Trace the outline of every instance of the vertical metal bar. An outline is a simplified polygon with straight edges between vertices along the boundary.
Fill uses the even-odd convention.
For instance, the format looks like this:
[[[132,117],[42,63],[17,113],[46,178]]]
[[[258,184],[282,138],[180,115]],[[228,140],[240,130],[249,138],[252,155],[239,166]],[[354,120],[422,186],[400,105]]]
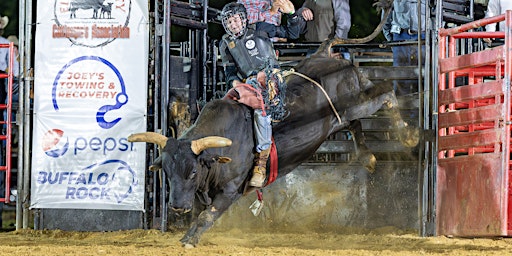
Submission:
[[[154,23],[155,29],[154,44],[154,81],[153,104],[153,126],[155,131],[161,129],[160,114],[160,103],[162,73],[161,71],[162,65],[161,61],[162,57],[163,39],[164,33],[164,29],[161,18],[160,8],[160,0],[154,0],[155,9],[154,12]],[[156,145],[154,145],[154,149],[156,149]]]
[[[160,200],[161,198],[161,231],[163,232],[167,231],[167,226],[168,218],[167,220],[168,213],[167,215],[168,210],[167,203],[166,195],[167,189],[167,181],[165,172],[161,170],[161,171],[157,172],[160,174],[160,180],[162,185],[160,189],[161,195]]]
[[[153,183],[152,185],[153,189],[152,212],[152,223],[151,227],[153,227],[157,218],[158,199],[160,199],[157,196],[157,192],[159,188],[157,184],[159,184],[158,173],[160,172],[151,172],[151,173],[153,177]]]
[[[473,22],[474,20],[474,2],[475,1],[471,0],[469,2],[469,17]],[[472,53],[474,51],[473,48],[473,38],[471,38],[467,40],[467,44],[468,50],[467,48],[468,53]],[[468,30],[471,31],[475,31],[473,30]]]
[[[421,222],[420,229],[420,236],[430,236],[434,234],[434,223],[433,216],[435,216],[433,210],[433,194],[432,181],[433,177],[432,173],[433,167],[433,163],[432,159],[435,154],[432,147],[433,142],[429,140],[424,140],[424,145],[422,148],[424,151],[420,158],[418,170],[421,170],[418,175],[420,189],[417,190],[420,192],[419,199],[420,205],[419,210],[419,214]],[[430,103],[432,92],[434,90],[432,80],[434,75],[431,71],[432,59],[435,46],[433,36],[436,30],[433,26],[437,23],[432,23],[430,10],[428,2],[425,2],[425,53],[424,78],[424,82],[423,91],[420,95],[420,101],[423,105],[420,104],[420,120],[423,120],[422,129],[426,131],[434,129],[432,123],[431,115],[433,112]]]
[[[170,17],[171,13],[170,8],[171,8],[169,0],[164,0],[163,28],[162,45],[162,74],[161,89],[160,87],[161,95],[160,99],[161,101],[161,128],[164,134],[164,135],[168,135],[168,118],[167,114],[168,100],[169,87],[170,79],[170,53],[169,49],[171,40],[171,21]]]
[[[217,40],[213,40],[211,44],[212,44],[212,87],[213,95],[216,95],[217,89],[217,65],[218,50],[217,43],[218,42]],[[221,92],[223,91],[222,89]]]
[[[164,12],[159,8],[162,7],[160,0],[154,0],[154,23],[155,27],[154,46],[154,81],[153,106],[153,127],[155,132],[162,131],[160,116],[161,97],[162,89],[161,83],[162,77],[162,60],[161,62],[162,57],[163,39],[165,29],[162,22],[161,16]],[[156,188],[159,188],[156,185],[157,180],[156,175],[157,172],[152,172],[153,180],[153,198],[152,227],[156,218],[157,212],[156,212],[158,200],[156,196]],[[155,157],[158,154],[157,145],[153,145],[153,152],[155,152]]]
[[[456,56],[456,45],[457,41],[454,37],[450,37],[448,40],[448,57],[451,58]],[[448,73],[448,88],[450,89],[455,87],[455,73],[456,72],[452,71]],[[453,127],[449,127],[448,130],[448,135],[453,135],[455,132],[455,128]],[[448,157],[454,157],[455,155],[455,151],[453,150],[448,150],[448,154],[447,152]],[[453,103],[449,104],[449,108],[453,110],[455,109],[455,105],[456,104]]]
[[[20,66],[24,67],[24,82],[29,81],[28,85],[24,83],[24,92],[23,99],[25,97],[23,111],[23,133],[20,133],[20,140],[17,142],[21,145],[28,144],[31,140],[31,117],[30,106],[31,104],[29,98],[31,85],[33,84],[32,63],[31,49],[32,30],[34,25],[32,19],[32,0],[26,0],[24,7],[24,19],[19,20],[26,22],[24,24],[25,29],[24,30],[25,41],[20,50],[20,54],[24,54],[24,57],[20,56],[20,58],[25,62]],[[23,229],[27,229],[29,225],[29,220],[30,212],[29,208],[30,174],[30,150],[28,146],[23,146],[23,151],[19,147],[19,152],[23,152],[23,181],[22,192],[21,196],[18,196],[17,200],[20,200],[23,205],[23,224],[22,222]],[[23,86],[18,89],[21,91]],[[37,219],[34,216],[34,221]],[[20,94],[20,96],[20,101],[22,98]]]
[[[422,1],[418,1],[417,4],[418,30],[418,42],[417,46],[418,50],[418,75],[418,102],[419,100],[418,109],[418,119],[419,129],[424,130],[425,125],[425,121],[423,118],[423,104],[420,102],[424,102],[425,96],[425,91],[423,84],[423,77],[427,77],[422,74],[422,32],[425,33],[425,39],[429,38],[428,37],[428,31],[430,31],[425,23],[425,32],[422,31],[422,21],[423,17],[421,11]],[[423,170],[418,172],[418,181],[422,181],[424,176],[423,173],[424,173],[423,167],[424,161],[422,156],[428,151],[424,150],[427,142],[420,140],[420,144],[419,148],[418,157],[417,170]],[[420,186],[418,190],[418,200],[419,204],[418,211],[418,216],[420,220],[423,220],[423,216],[426,216],[423,212],[424,207],[423,200],[421,200],[424,196],[424,191],[420,188],[424,187],[422,183],[418,182],[418,186]],[[420,235],[421,235],[424,228],[420,228]],[[422,224],[426,223],[426,221],[422,221]],[[425,15],[425,21],[427,18]]]
[[[24,119],[22,113],[24,113],[25,92],[24,94],[26,72],[25,65],[25,42],[26,24],[25,20],[26,0],[19,0],[19,48],[20,68],[18,85],[19,87],[19,99],[18,112],[21,115],[17,115],[18,129],[18,152],[20,153],[24,152],[24,125],[21,125]],[[23,186],[24,182],[23,177],[24,170],[23,168],[24,158],[18,154],[17,179],[16,211],[16,219],[15,223],[16,230],[20,230],[22,228],[23,216],[23,208],[22,199],[25,194]]]
[[[160,110],[162,114],[161,117],[161,128],[164,135],[169,136],[168,131],[168,114],[170,75],[170,54],[169,50],[171,39],[171,18],[170,20],[171,11],[170,0],[164,0],[164,7],[163,24],[164,24],[162,40],[162,81],[160,90],[161,94],[161,108]],[[161,228],[164,233],[167,229],[167,211],[165,197],[165,188],[167,187],[163,186],[162,191],[163,196],[161,201],[162,209],[162,223]]]
[[[424,80],[423,79],[424,77],[422,73],[423,69],[423,67],[422,63],[423,59],[422,54],[423,54],[422,47],[423,44],[422,33],[425,33],[425,37],[426,35],[426,31],[424,32],[422,30],[422,26],[423,26],[422,22],[423,16],[421,10],[422,1],[417,1],[417,10],[418,24],[417,45],[417,52],[418,58],[417,56],[418,78],[418,86],[419,100],[421,100],[423,96],[423,91],[424,83],[423,85]],[[423,127],[422,123],[419,121],[423,119],[422,118],[421,104],[419,104],[420,106],[418,110],[419,114],[417,122],[417,126],[419,124],[419,128]],[[419,161],[419,165],[421,165],[421,161]]]
[[[195,47],[197,46],[196,43],[196,31],[189,30],[189,42],[187,42],[188,49],[189,49],[188,51],[190,55],[187,57],[193,58],[197,58],[196,49]]]
[[[474,20],[474,0],[470,0],[469,7],[469,18],[472,20]]]
[[[510,129],[511,101],[511,95],[512,63],[511,59],[512,57],[512,11],[507,9],[505,17],[505,35],[504,68],[504,111],[505,115],[504,119],[506,124],[503,128],[505,130],[504,133],[503,149],[501,153],[502,157],[502,164],[503,190],[502,195],[505,199],[506,207],[502,207],[501,216],[507,216],[507,220],[501,222],[502,230],[506,231],[504,234],[511,235],[512,217],[510,213],[512,214],[510,192],[510,172],[509,168],[510,160],[510,139],[511,133]]]
[[[433,200],[430,202],[432,218],[432,235],[438,235],[437,224],[438,221],[437,216],[437,185],[438,157],[440,157],[442,153],[438,152],[439,136],[445,135],[439,129],[438,122],[439,112],[444,111],[438,104],[438,95],[440,88],[444,88],[445,75],[440,73],[438,62],[444,57],[446,46],[446,37],[440,37],[439,32],[443,25],[442,16],[442,0],[437,0],[436,7],[436,15],[435,34],[437,38],[437,44],[435,48],[436,52],[432,55],[438,57],[437,61],[433,62],[432,74],[434,79],[432,85],[432,114],[431,112],[432,120],[432,129],[436,135],[432,147],[432,170],[430,179],[431,193],[430,198]]]
[[[207,34],[208,30],[206,25],[206,28],[202,30],[202,60],[203,66],[202,64],[203,86],[203,93],[202,97],[205,102],[207,99],[208,82],[207,69],[207,53],[208,49],[207,38]],[[207,24],[207,20],[208,0],[203,0],[203,16],[202,21],[206,24]]]

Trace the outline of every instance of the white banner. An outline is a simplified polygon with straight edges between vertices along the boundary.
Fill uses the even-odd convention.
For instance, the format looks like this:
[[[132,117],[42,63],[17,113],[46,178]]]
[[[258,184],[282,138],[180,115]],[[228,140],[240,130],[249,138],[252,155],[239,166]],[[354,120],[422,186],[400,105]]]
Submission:
[[[31,208],[105,209],[120,210],[144,210],[145,152],[145,143],[129,143],[126,138],[132,133],[146,131],[148,52],[148,16],[147,1],[137,0],[56,0],[51,4],[47,1],[38,1],[35,52],[34,121],[32,157]]]

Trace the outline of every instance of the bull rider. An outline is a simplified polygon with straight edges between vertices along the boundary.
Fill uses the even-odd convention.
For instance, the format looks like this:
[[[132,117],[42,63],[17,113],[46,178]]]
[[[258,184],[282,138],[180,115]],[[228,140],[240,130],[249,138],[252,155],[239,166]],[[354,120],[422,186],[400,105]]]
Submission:
[[[269,156],[272,143],[272,120],[282,120],[286,114],[284,107],[283,92],[285,85],[281,75],[276,54],[270,39],[272,35],[262,30],[256,30],[253,25],[248,25],[246,8],[242,4],[233,2],[225,5],[221,12],[222,23],[226,32],[220,43],[220,52],[224,69],[227,86],[232,86],[226,96],[254,108],[254,128],[256,140],[256,156],[252,176],[249,185],[255,187],[263,187],[266,176],[266,164]],[[302,19],[295,14],[289,19]],[[283,13],[290,13],[294,10],[282,10]]]

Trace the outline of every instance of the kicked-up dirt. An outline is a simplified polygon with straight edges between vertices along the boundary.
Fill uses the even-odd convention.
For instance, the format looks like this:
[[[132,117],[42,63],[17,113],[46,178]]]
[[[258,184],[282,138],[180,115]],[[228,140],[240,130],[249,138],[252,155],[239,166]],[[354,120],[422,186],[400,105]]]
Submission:
[[[470,238],[421,237],[412,232],[397,230],[393,228],[384,228],[368,231],[349,230],[337,233],[331,232],[324,233],[312,232],[283,232],[276,230],[260,230],[253,232],[249,230],[236,229],[226,230],[214,228],[205,233],[197,248],[187,249],[183,248],[178,240],[185,234],[181,232],[163,232],[156,230],[136,230],[109,232],[68,232],[56,230],[50,231],[43,231],[25,230],[4,232],[0,233],[0,255],[288,255],[292,256],[299,255],[404,255],[510,255],[512,251],[512,238]]]

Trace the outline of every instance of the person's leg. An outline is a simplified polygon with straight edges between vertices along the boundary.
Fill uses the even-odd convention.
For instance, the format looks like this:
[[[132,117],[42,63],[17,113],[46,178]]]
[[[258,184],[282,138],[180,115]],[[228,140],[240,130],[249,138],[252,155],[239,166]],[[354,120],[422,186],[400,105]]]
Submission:
[[[0,79],[0,101],[2,104],[6,104],[6,95],[7,79]],[[3,166],[6,164],[6,141],[2,140],[0,146],[1,144],[0,153],[0,165]],[[0,183],[0,187],[1,193],[5,193],[3,191],[4,187],[2,186],[3,184],[3,176],[5,172],[2,172],[1,176],[2,176]],[[7,115],[6,110],[2,110],[2,114],[0,118],[1,118],[2,121],[7,120],[6,113]],[[2,124],[2,131],[1,133],[5,135],[6,131],[6,126]],[[3,205],[0,205],[1,206],[3,207]]]
[[[257,110],[254,110],[254,125],[256,137],[256,141],[257,143],[256,148],[257,152],[260,152],[269,148],[272,142],[271,139],[272,135],[271,120],[269,116],[263,116],[263,111],[259,109],[255,109]]]
[[[263,116],[262,110],[254,110],[254,127],[256,139],[256,149],[257,153],[255,161],[255,165],[253,171],[253,175],[250,182],[250,186],[259,187],[263,187],[266,176],[266,164],[269,156],[271,143],[272,133],[271,120],[269,116]]]
[[[5,104],[6,99],[6,95],[7,79],[0,79],[0,102],[3,104]],[[5,115],[2,115],[2,121],[4,121],[5,120],[3,116]]]
[[[5,177],[6,173],[5,172],[1,172],[0,175],[0,197],[5,197]],[[0,229],[3,229],[3,220],[2,216],[4,204],[2,201],[0,204]]]

